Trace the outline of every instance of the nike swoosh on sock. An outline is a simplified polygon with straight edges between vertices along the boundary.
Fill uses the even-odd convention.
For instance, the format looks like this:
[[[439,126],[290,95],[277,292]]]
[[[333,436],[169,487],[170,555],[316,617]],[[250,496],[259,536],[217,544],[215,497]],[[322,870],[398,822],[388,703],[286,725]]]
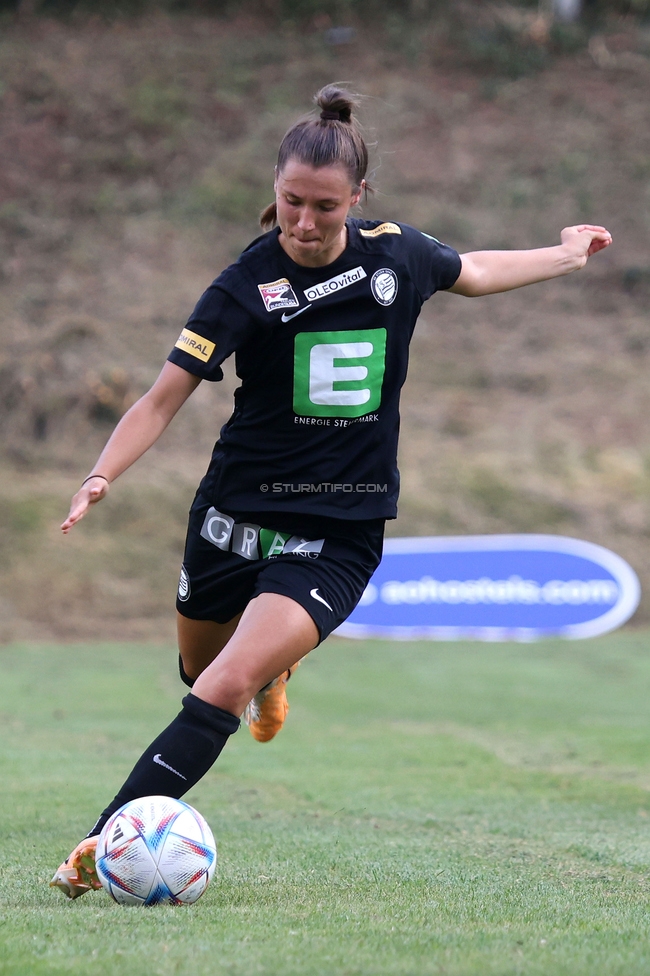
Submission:
[[[171,766],[162,760],[161,754],[157,754],[153,756],[153,762],[167,769],[184,780],[188,779]]]

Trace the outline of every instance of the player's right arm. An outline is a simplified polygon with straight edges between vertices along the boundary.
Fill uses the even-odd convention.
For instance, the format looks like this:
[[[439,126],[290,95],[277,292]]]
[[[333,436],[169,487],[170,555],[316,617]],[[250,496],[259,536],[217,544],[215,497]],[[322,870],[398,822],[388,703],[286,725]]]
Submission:
[[[66,534],[86,513],[90,506],[104,498],[108,492],[110,484],[150,448],[164,431],[179,409],[201,382],[201,378],[168,361],[150,390],[131,407],[119,422],[94,467],[90,477],[73,497],[69,514],[61,527]]]

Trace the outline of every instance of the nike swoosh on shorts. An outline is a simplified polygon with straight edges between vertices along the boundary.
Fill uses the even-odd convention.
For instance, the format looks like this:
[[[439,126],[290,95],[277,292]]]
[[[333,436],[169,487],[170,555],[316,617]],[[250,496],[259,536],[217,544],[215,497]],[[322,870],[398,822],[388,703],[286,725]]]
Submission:
[[[333,609],[318,593],[318,588],[313,588],[310,592],[310,596],[324,605],[333,613]]]
[[[310,304],[289,315],[287,313],[283,313],[281,317],[281,322],[285,323],[296,317],[306,311],[312,306]]]

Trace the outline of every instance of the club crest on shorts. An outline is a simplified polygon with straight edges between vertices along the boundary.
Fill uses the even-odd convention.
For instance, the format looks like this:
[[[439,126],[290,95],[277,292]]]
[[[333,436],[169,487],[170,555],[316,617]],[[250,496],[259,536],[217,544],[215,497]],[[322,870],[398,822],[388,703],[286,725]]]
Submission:
[[[398,289],[398,279],[396,273],[390,269],[384,268],[375,272],[371,280],[371,289],[374,296],[378,303],[384,306],[388,306],[392,304],[397,295]]]
[[[178,600],[185,603],[189,598],[191,594],[191,586],[189,576],[183,564],[181,568],[178,589]]]
[[[291,285],[288,279],[282,278],[270,283],[262,284],[258,284],[258,288],[264,302],[267,312],[272,312],[276,310],[300,306],[299,302]]]

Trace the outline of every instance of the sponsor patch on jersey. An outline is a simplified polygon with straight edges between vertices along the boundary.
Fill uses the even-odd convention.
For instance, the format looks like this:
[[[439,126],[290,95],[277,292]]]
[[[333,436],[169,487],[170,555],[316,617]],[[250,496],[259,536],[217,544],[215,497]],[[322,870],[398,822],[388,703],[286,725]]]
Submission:
[[[375,329],[312,333],[300,333],[295,337],[294,354],[294,384],[293,407],[296,414],[303,417],[361,417],[378,409],[381,403],[381,393],[385,369],[386,329]]]
[[[401,227],[393,222],[385,222],[372,229],[359,229],[359,235],[369,238],[373,238],[385,234],[393,234],[402,235]]]
[[[283,551],[284,554],[293,554],[297,555],[318,554],[322,551],[325,539],[313,540],[308,540],[298,536],[292,536],[285,545]]]
[[[371,280],[371,289],[375,298],[381,305],[386,306],[391,305],[397,296],[398,288],[398,278],[393,270],[385,268],[376,271]]]
[[[325,540],[309,540],[271,529],[261,527],[252,523],[236,523],[232,517],[210,507],[206,513],[200,533],[201,537],[223,551],[230,551],[248,560],[255,560],[259,558],[267,559],[283,554],[308,555],[315,559],[320,552]],[[181,573],[181,580],[179,584],[179,597],[181,601],[188,599],[190,594],[189,578],[183,566]],[[183,597],[182,592],[188,593]]]
[[[218,511],[212,506],[207,512],[200,533],[201,537],[224,551],[228,551],[234,523],[233,518]]]
[[[203,362],[208,362],[215,348],[215,343],[211,342],[203,337],[185,328],[184,328],[174,346],[195,357]]]
[[[272,556],[276,556],[282,553],[285,545],[291,537],[289,533],[282,533],[271,529],[261,528],[259,534],[260,545],[262,552],[262,558],[268,558]]]
[[[310,287],[303,292],[309,302],[313,302],[333,294],[358,282],[367,277],[365,270],[360,266],[342,273],[334,277]]]
[[[290,308],[299,306],[299,302],[289,280],[284,277],[273,282],[264,284],[258,284],[258,288],[264,302],[267,312],[272,312],[278,309]]]

